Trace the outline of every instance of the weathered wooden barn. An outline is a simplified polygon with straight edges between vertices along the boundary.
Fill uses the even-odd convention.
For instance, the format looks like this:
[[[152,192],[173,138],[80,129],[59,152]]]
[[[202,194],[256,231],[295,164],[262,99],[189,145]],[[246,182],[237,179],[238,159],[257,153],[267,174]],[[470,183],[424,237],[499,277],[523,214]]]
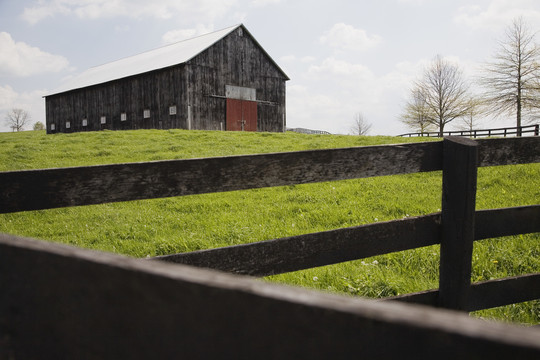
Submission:
[[[283,132],[286,128],[286,114],[285,105],[287,76],[242,24],[92,68],[83,72],[60,88],[45,96],[47,133],[133,129],[186,129],[260,131]]]

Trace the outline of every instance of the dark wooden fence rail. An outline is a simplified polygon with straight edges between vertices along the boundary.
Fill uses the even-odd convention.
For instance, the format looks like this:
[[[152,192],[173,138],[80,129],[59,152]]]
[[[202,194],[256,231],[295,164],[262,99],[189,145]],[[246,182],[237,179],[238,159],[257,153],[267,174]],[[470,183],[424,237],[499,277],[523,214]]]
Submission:
[[[441,222],[441,213],[352,227],[240,245],[157,257],[156,259],[171,261],[201,267],[212,268],[233,273],[255,276],[267,276],[354,260],[426,246],[440,244]],[[529,233],[540,231],[540,205],[490,210],[476,211],[475,240]]]
[[[518,127],[493,128],[489,129],[463,130],[444,131],[442,136],[465,136],[475,138],[482,137],[501,136],[505,137],[510,136],[524,136],[522,135],[536,136],[540,136],[540,124],[529,125]],[[440,132],[419,132],[415,133],[409,133],[397,135],[403,137],[441,137]]]
[[[409,358],[414,359],[538,359],[540,355],[540,330],[482,321],[458,313],[394,302],[379,302],[358,298],[337,296],[299,288],[286,287],[245,277],[157,261],[144,261],[57,244],[0,234],[0,359],[319,359],[348,359],[360,356],[375,359]]]
[[[53,169],[0,172],[0,213],[23,211],[167,197],[206,193],[339,180],[443,170],[443,146],[442,142],[423,143],[306,151],[297,152],[195,159],[147,162]],[[539,162],[538,138],[521,138],[478,140],[478,166],[489,166]]]
[[[125,263],[130,270],[139,269],[143,274],[119,288],[125,289],[142,282],[151,288],[159,286],[156,295],[146,295],[154,306],[164,303],[171,307],[178,295],[173,295],[171,303],[154,297],[167,297],[167,285],[150,285],[138,278],[153,279],[150,268],[169,261],[235,273],[261,276],[298,270],[435,244],[441,244],[440,289],[391,298],[397,300],[470,311],[540,298],[540,274],[527,274],[510,278],[470,284],[472,241],[488,238],[540,231],[540,205],[491,210],[475,211],[476,167],[540,162],[540,139],[535,137],[471,141],[463,138],[447,138],[442,142],[309,151],[203,159],[181,160],[57,169],[0,172],[0,213],[194,194],[357,178],[443,170],[442,212],[425,216],[216,249],[159,257],[149,261],[139,260],[141,268],[130,260]],[[71,287],[77,282],[74,273],[50,275],[42,285],[38,269],[27,274],[23,269],[34,264],[49,264],[50,255],[42,254],[48,260],[30,259],[33,251],[24,247],[42,247],[23,239],[3,236],[0,242],[0,288],[7,289],[1,299],[0,329],[17,321],[17,301],[35,293],[31,284],[44,291],[60,291],[54,280]],[[94,296],[110,299],[109,291],[124,299],[133,295],[133,288],[123,295],[104,283],[99,293],[91,296],[91,286],[77,285],[91,300],[76,298],[93,308],[104,305]],[[278,304],[284,300],[265,299],[263,294],[273,287],[266,283],[261,293],[263,303],[272,304],[272,316],[282,319],[292,315]],[[82,266],[87,260],[94,269],[96,258],[82,250],[70,250],[76,257],[68,268]],[[512,343],[511,349],[526,349],[537,355],[540,351],[539,338],[532,336],[537,342]],[[102,270],[96,268],[98,281],[108,281],[110,268],[116,268],[112,257]],[[214,288],[212,280],[222,275],[198,275],[193,275],[203,288]],[[411,324],[398,326],[402,330],[426,326],[422,319],[416,321],[400,319]],[[318,304],[332,313],[341,311],[329,304],[321,305],[316,295],[312,300],[305,298],[307,303]],[[206,292],[188,287],[189,298],[196,302]],[[243,289],[213,290],[219,293],[240,292],[260,286],[250,282]],[[218,322],[223,329],[232,330],[221,322],[229,321],[231,316],[224,316],[219,306]],[[113,328],[104,332],[117,337],[127,324],[122,323],[122,329]],[[81,269],[81,281],[89,281],[89,270]],[[119,303],[114,309],[124,321],[126,316]],[[92,319],[84,318],[81,327],[90,322],[94,331],[98,328]],[[396,322],[388,320],[388,335],[396,329]],[[224,300],[229,304],[235,296],[222,298],[212,295],[217,302]],[[447,336],[447,332],[437,330],[436,342]],[[497,341],[502,349],[508,344],[501,336]],[[246,311],[259,320],[262,315],[257,312]],[[214,329],[210,326],[211,340],[216,341]],[[52,250],[61,252],[63,261],[68,261],[64,250]],[[9,337],[0,338],[0,349],[3,341],[10,343]],[[164,314],[160,313],[159,320],[167,322]],[[469,329],[458,335],[467,338]],[[318,354],[315,345],[309,355]],[[116,314],[108,311],[108,315],[115,319]],[[224,278],[232,283],[238,278]],[[99,324],[113,324],[106,319]],[[314,337],[322,341],[323,333]],[[46,290],[44,284],[57,290]],[[268,314],[261,319],[269,322]],[[375,349],[366,353],[379,354]],[[201,302],[211,307],[210,301]],[[190,324],[201,331],[190,319]],[[479,339],[469,340],[474,345]],[[6,299],[13,294],[15,300]],[[13,283],[22,280],[21,286]],[[47,244],[55,249],[58,245]]]

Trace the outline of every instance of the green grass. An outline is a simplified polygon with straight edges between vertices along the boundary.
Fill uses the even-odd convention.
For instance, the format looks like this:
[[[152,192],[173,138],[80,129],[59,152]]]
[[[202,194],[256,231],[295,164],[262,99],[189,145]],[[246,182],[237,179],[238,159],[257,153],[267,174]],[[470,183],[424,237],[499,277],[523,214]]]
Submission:
[[[46,135],[44,131],[31,131],[16,133],[0,133],[0,171],[102,164],[220,156],[291,151],[302,150],[374,145],[385,143],[398,143],[419,141],[411,138],[308,135],[293,133],[252,133],[205,131],[166,130],[139,130],[135,131],[108,131]]]
[[[440,210],[441,172],[427,173],[362,179],[254,190],[28,212],[0,215],[0,231],[137,257],[144,257],[232,245],[432,213]],[[136,131],[45,135],[44,132],[0,133],[0,171],[27,169],[259,153],[411,142],[420,139],[263,133],[240,133],[172,130],[168,131],[140,130]],[[436,288],[438,284],[439,247],[435,246],[270,277],[266,280],[347,294],[374,297],[382,297]],[[476,242],[473,256],[473,282],[540,271],[540,237],[538,233]],[[477,209],[538,204],[540,197],[540,164],[479,168],[477,198]],[[480,317],[523,323],[540,323],[540,301],[535,301],[474,313]]]

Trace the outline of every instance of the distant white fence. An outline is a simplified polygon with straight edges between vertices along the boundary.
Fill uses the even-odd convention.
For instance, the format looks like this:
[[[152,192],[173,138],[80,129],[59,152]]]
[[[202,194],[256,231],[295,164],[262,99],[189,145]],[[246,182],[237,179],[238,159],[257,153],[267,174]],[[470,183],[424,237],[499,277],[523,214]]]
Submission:
[[[326,131],[320,130],[316,130],[301,128],[287,128],[287,131],[289,131],[306,134],[314,134],[331,135],[331,133]]]

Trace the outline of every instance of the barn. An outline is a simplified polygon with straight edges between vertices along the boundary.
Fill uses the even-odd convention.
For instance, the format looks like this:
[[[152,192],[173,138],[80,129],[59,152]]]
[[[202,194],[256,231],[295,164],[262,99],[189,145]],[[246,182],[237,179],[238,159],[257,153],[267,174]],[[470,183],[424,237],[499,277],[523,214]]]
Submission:
[[[60,88],[45,96],[47,133],[110,130],[145,129],[186,129],[283,132],[286,128],[285,96],[288,77],[242,24],[234,26],[89,69],[67,82]]]

